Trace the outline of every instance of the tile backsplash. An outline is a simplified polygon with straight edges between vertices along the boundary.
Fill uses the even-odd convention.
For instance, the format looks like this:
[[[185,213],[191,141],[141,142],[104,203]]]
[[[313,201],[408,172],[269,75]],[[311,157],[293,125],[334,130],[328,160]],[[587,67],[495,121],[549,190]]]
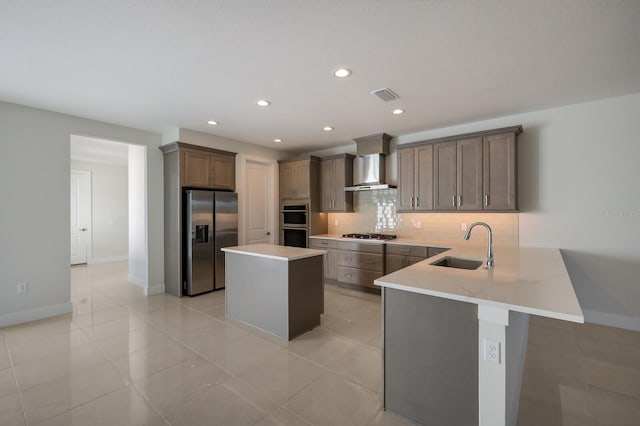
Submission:
[[[486,222],[492,227],[495,244],[505,246],[518,246],[518,213],[396,213],[397,189],[354,192],[354,213],[329,213],[328,218],[328,231],[333,234],[374,232],[379,233],[391,233],[396,234],[401,238],[407,238],[433,240],[462,240],[465,232],[461,230],[461,224],[465,223],[469,225],[476,221]],[[479,243],[485,243],[487,239],[485,230],[474,230],[470,240]]]

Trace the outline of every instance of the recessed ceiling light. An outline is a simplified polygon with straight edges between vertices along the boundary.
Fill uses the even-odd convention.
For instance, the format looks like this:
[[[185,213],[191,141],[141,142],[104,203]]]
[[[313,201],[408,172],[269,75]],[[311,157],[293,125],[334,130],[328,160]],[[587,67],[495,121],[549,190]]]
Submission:
[[[352,73],[352,71],[350,69],[341,67],[335,70],[334,69],[333,75],[338,78],[344,78],[349,77]]]
[[[283,142],[282,141],[282,139],[278,138],[274,139],[274,142],[279,143]]]
[[[404,113],[406,111],[403,109],[395,109],[391,112],[395,115],[399,115]]]
[[[330,126],[325,126],[323,129],[323,130],[329,132],[327,131],[332,131],[334,128]]]
[[[211,120],[210,121],[206,122],[210,125],[214,126],[220,124],[217,121]]]
[[[262,99],[261,99],[256,102],[258,106],[265,107],[270,105],[271,103],[270,101]]]

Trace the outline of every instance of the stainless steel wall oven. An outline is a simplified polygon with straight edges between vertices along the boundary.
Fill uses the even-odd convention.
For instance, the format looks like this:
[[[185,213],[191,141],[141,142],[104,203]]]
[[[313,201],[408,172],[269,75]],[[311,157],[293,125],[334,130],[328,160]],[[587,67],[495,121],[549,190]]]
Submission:
[[[308,247],[308,228],[286,228],[282,227],[281,230],[281,239],[282,245],[287,246],[306,248]]]
[[[281,228],[309,228],[309,208],[308,204],[283,204],[281,210]]]

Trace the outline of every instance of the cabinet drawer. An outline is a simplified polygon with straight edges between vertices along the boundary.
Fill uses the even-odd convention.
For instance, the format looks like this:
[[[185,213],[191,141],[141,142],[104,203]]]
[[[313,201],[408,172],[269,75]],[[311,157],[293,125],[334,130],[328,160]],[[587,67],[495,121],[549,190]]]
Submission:
[[[388,254],[393,254],[409,256],[417,256],[427,258],[427,246],[400,245],[394,244],[388,244],[386,250]]]
[[[371,253],[375,253],[384,254],[384,244],[369,243],[365,243],[350,241],[338,241],[338,249],[343,250],[357,251]]]
[[[363,269],[374,271],[383,272],[384,264],[384,256],[381,254],[357,252],[342,250],[338,250],[338,265],[341,266],[353,267]]]
[[[310,237],[309,239],[311,248],[325,249],[330,248],[337,248],[337,241],[334,240],[317,238]]]
[[[338,269],[338,281],[345,283],[361,285],[373,287],[373,281],[383,275],[381,272],[375,271],[365,270],[354,268],[339,266]]]
[[[428,257],[436,256],[437,255],[446,251],[451,250],[448,248],[432,247],[428,247],[427,254],[428,252]]]

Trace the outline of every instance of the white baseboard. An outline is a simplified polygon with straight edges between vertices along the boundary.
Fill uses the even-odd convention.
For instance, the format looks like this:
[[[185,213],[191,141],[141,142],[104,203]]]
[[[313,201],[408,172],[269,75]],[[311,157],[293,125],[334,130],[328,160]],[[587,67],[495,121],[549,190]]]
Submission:
[[[135,275],[133,275],[130,273],[128,273],[127,278],[128,282],[140,287],[145,288],[146,284],[146,279],[143,278]]]
[[[71,302],[67,302],[62,304],[53,305],[15,312],[3,315],[0,315],[0,327],[4,327],[28,322],[60,315],[71,313],[73,308]]]
[[[105,263],[111,262],[126,261],[128,260],[128,255],[122,255],[118,256],[104,257],[98,258],[94,258],[91,259],[86,263],[90,264]]]
[[[586,322],[594,323],[602,325],[626,329],[636,331],[640,331],[640,318],[620,315],[590,310],[583,310],[585,321]]]
[[[147,296],[158,294],[161,294],[165,292],[165,285],[163,284],[156,284],[158,285],[153,285],[144,288],[144,294]]]

